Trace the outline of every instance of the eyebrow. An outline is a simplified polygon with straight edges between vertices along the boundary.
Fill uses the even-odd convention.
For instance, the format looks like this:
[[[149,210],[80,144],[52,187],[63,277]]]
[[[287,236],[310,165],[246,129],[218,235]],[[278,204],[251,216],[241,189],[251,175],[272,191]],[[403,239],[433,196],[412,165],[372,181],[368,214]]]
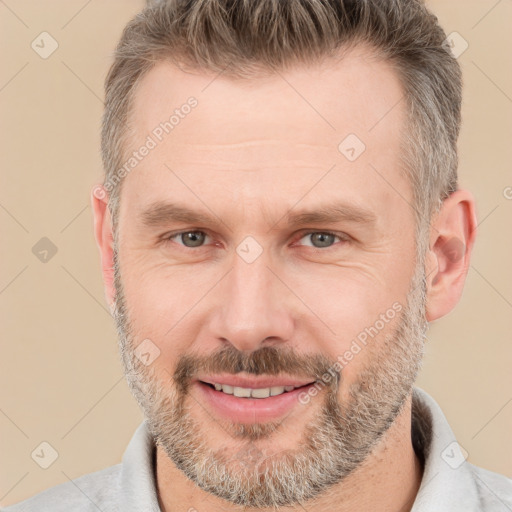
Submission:
[[[171,203],[156,202],[143,211],[141,216],[143,224],[148,227],[158,227],[173,221],[178,222],[196,224],[201,224],[212,223],[214,216],[207,215],[197,212],[186,207]],[[216,218],[213,223],[219,223],[220,219]]]
[[[355,205],[336,203],[335,204],[323,205],[315,209],[295,211],[290,210],[278,221],[274,223],[272,227],[282,223],[283,219],[285,223],[291,226],[310,224],[333,223],[343,221],[361,224],[370,224],[375,222],[377,218],[374,212]],[[141,215],[142,223],[147,227],[159,227],[172,222],[179,222],[193,224],[207,224],[214,225],[225,224],[216,214],[205,214],[174,203],[156,202],[143,211]]]
[[[304,211],[290,212],[285,216],[287,224],[292,226],[304,224],[309,224],[332,223],[344,221],[362,224],[370,224],[375,222],[377,218],[375,214],[370,210],[354,205],[335,203],[336,204],[323,205],[311,211]]]

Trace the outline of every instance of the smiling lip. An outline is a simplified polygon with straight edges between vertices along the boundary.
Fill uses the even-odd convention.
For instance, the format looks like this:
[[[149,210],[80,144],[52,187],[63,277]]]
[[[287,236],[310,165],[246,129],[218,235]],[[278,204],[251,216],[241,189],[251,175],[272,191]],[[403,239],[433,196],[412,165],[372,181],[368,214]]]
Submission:
[[[308,391],[316,381],[282,377],[248,378],[232,375],[202,377],[193,381],[193,387],[198,391],[200,399],[215,415],[235,423],[256,423],[274,421],[290,413],[293,408],[300,406],[299,395]],[[259,389],[277,387],[292,386],[296,388],[278,395],[264,398],[240,397],[217,390],[213,387],[215,383],[242,388]]]

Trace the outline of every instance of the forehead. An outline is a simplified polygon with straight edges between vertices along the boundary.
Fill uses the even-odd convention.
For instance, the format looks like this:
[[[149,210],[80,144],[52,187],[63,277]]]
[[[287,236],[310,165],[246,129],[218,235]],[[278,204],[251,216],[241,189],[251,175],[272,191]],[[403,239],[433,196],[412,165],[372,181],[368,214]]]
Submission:
[[[409,195],[408,184],[403,182],[400,171],[400,143],[405,121],[403,93],[399,78],[390,64],[363,47],[352,49],[340,58],[328,60],[313,66],[300,66],[265,77],[234,80],[223,75],[198,71],[188,72],[169,62],[160,62],[141,80],[134,97],[131,121],[130,151],[137,150],[151,138],[155,145],[127,176],[123,188],[132,201],[142,201],[145,194],[153,200],[162,200],[173,193],[177,174],[187,177],[187,183],[202,188],[201,193],[232,191],[232,199],[275,200],[288,194],[294,197],[334,166],[335,170],[323,184],[328,189],[338,185],[360,203],[377,194],[375,183],[381,173],[404,195]],[[391,187],[380,179],[380,200],[391,197]],[[353,161],[354,153],[362,155]]]
[[[181,134],[191,142],[196,138],[214,143],[235,142],[247,139],[246,131],[251,127],[251,135],[262,135],[267,137],[292,121],[299,120],[308,121],[313,129],[329,139],[337,140],[340,134],[348,129],[364,134],[374,126],[403,95],[399,79],[391,64],[366,47],[356,47],[335,58],[326,59],[315,65],[298,65],[288,70],[274,73],[269,76],[242,79],[225,77],[223,73],[214,73],[202,70],[186,71],[168,61],[162,61],[146,74],[139,84],[133,103],[133,117],[134,125],[141,135],[148,133],[171,113],[193,96],[197,99],[200,108],[196,110],[195,118],[201,117],[202,127],[184,123],[180,128]],[[309,141],[311,133],[302,126],[298,125],[289,135],[291,139],[300,139],[302,134]],[[402,108],[396,108],[388,120],[386,130],[397,123]],[[247,114],[249,118],[240,119],[240,114]],[[238,129],[241,125],[245,128],[241,134]],[[222,118],[211,118],[220,114]],[[253,121],[249,127],[248,120]]]

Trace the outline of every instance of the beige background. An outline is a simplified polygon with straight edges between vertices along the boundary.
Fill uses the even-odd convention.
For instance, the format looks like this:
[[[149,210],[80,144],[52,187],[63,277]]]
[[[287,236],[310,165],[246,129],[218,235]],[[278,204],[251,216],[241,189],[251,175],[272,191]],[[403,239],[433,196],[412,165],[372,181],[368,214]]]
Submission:
[[[94,243],[89,195],[93,183],[100,178],[99,136],[103,83],[114,47],[124,25],[143,3],[135,0],[0,0],[1,44],[4,49],[0,78],[2,185],[0,192],[0,220],[2,232],[0,276],[1,338],[0,405],[0,504],[9,505],[48,487],[119,462],[141,416],[125,384],[118,360],[114,325],[105,306],[97,251]],[[464,126],[461,138],[461,184],[473,190],[478,202],[479,236],[463,298],[455,312],[431,326],[424,367],[418,385],[434,396],[443,409],[462,446],[468,451],[470,462],[512,477],[511,429],[512,425],[512,270],[512,199],[512,176],[510,169],[512,150],[512,68],[508,59],[511,49],[512,2],[508,0],[433,0],[429,3],[448,33],[458,31],[470,46],[459,58],[465,74]],[[50,443],[60,454],[54,464],[44,471],[30,456],[43,440]],[[48,31],[60,46],[48,59],[42,59],[30,46],[42,31]],[[32,248],[42,237],[48,237],[59,251],[44,264],[32,253]]]

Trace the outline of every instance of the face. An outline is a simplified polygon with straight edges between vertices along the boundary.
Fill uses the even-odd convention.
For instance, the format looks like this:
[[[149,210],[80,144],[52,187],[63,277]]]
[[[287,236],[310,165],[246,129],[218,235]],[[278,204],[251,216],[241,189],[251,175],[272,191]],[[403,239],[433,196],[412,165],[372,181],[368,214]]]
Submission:
[[[295,69],[272,77],[236,81],[197,72],[190,74],[168,63],[159,63],[141,82],[134,101],[130,152],[152,145],[124,179],[115,244],[115,315],[127,378],[158,443],[173,463],[201,488],[235,504],[261,507],[286,506],[313,498],[357,470],[391,426],[409,398],[422,356],[425,320],[424,268],[416,256],[412,190],[400,167],[400,137],[405,121],[400,83],[389,65],[359,48],[337,61]],[[172,128],[164,124],[177,108]],[[190,96],[195,98],[193,108],[183,108]]]

